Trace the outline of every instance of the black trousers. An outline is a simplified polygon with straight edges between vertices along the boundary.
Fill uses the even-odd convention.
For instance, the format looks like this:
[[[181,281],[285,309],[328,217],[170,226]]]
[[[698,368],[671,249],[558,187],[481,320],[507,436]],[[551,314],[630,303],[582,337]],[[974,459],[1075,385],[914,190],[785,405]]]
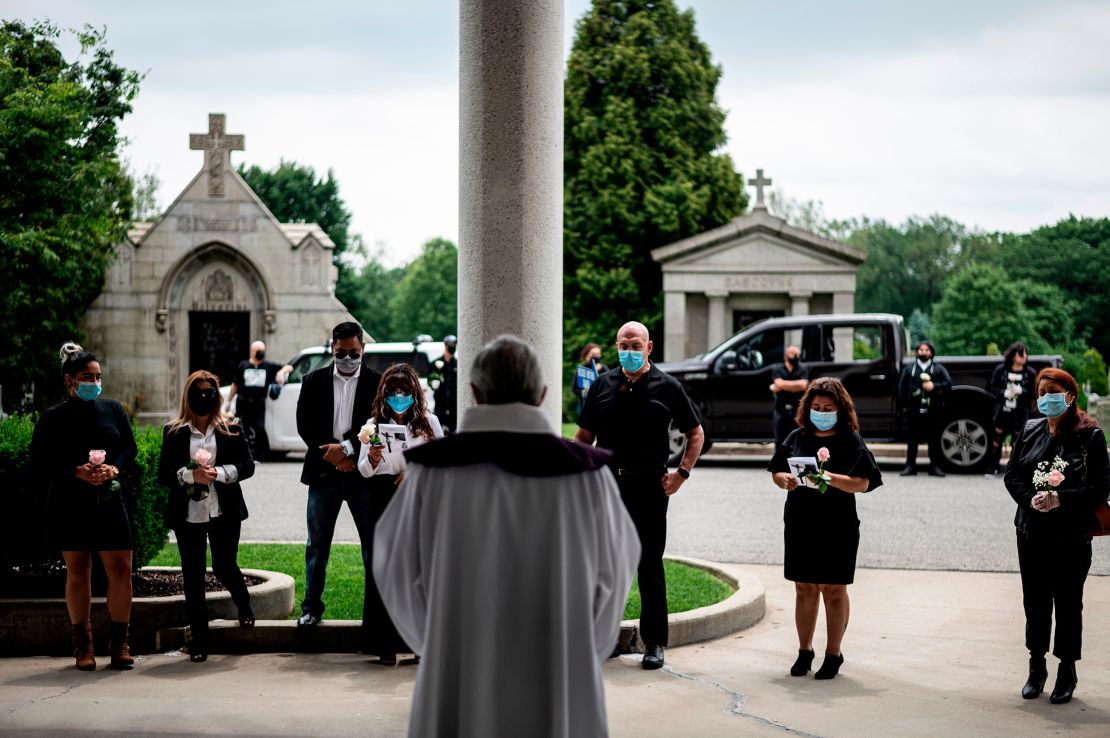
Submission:
[[[925,441],[928,447],[928,454],[931,464],[937,464],[940,457],[940,451],[937,447],[938,441],[936,434],[938,420],[935,413],[921,413],[915,408],[910,408],[907,412],[907,422],[908,428],[906,466],[915,466],[920,442]]]
[[[1049,649],[1053,612],[1055,608],[1056,626],[1052,654],[1063,661],[1077,661],[1081,659],[1083,588],[1092,560],[1091,540],[1031,540],[1019,531],[1017,535],[1017,546],[1026,620],[1025,644],[1032,655],[1046,654]]]
[[[1015,443],[1018,439],[1026,421],[1026,417],[1016,412],[999,412],[993,423],[991,430],[992,438],[992,444],[988,451],[990,458],[987,471],[995,471],[999,469],[1003,443],[1007,435],[1011,435],[1011,444]],[[998,428],[1002,430],[1001,434],[997,433]]]
[[[372,572],[372,564],[366,566],[362,631],[362,650],[366,653],[383,657],[393,656],[399,653],[411,653],[411,649],[405,642],[396,629],[383,602]],[[396,488],[394,475],[373,476],[370,481],[369,505],[367,530],[368,538],[363,540],[363,545],[372,552],[375,527],[394,496]]]
[[[246,432],[246,436],[253,458],[257,460],[265,460],[269,450],[268,438],[265,429],[265,401],[246,401],[241,396],[237,402],[237,410],[239,417]]]
[[[668,646],[667,600],[663,561],[666,539],[666,518],[669,500],[662,489],[661,471],[617,477],[622,500],[636,528],[642,548],[637,574],[641,600],[640,635],[645,644]]]
[[[777,408],[773,413],[773,430],[776,450],[781,447],[786,438],[797,426],[795,413],[788,411],[779,411]]]
[[[211,544],[213,573],[230,594],[239,612],[240,617],[252,616],[249,594],[237,561],[237,551],[240,534],[241,522],[236,515],[222,515],[206,523],[183,523],[175,532],[179,548],[184,583],[187,617],[193,640],[204,646],[207,640],[208,628],[208,616],[205,597],[206,548]]]

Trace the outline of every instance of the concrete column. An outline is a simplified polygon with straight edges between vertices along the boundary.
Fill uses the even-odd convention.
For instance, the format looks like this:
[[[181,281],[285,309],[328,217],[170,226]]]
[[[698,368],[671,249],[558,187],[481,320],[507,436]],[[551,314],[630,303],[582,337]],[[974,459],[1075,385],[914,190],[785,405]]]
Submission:
[[[686,295],[682,292],[666,291],[664,297],[664,361],[678,361],[687,357],[686,344]]]
[[[812,292],[806,291],[790,292],[790,296],[792,303],[791,312],[791,316],[804,316],[810,314],[810,299],[812,296]]]
[[[562,372],[563,62],[563,0],[460,0],[460,203],[458,294],[460,350],[459,383],[459,412],[474,403],[469,387],[469,360],[484,343],[501,333],[511,333],[529,342],[539,353],[548,390],[544,408],[557,429],[561,426]]]
[[[854,292],[837,292],[833,294],[833,301],[832,312],[836,314],[852,314],[855,312],[854,307]]]
[[[727,300],[728,292],[707,292],[708,304],[708,328],[707,332],[708,342],[707,350],[719,345],[730,335],[730,327],[728,320]]]

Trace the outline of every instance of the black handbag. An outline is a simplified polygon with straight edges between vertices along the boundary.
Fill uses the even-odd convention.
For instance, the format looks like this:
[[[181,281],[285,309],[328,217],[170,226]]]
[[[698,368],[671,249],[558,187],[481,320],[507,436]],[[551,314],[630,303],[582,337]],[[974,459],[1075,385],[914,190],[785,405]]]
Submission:
[[[1110,501],[1100,500],[1091,510],[1090,518],[1081,533],[1082,538],[1110,535]],[[1084,468],[1084,483],[1086,483],[1087,469],[1087,445],[1092,438],[1088,437],[1087,442],[1083,444],[1082,449]]]

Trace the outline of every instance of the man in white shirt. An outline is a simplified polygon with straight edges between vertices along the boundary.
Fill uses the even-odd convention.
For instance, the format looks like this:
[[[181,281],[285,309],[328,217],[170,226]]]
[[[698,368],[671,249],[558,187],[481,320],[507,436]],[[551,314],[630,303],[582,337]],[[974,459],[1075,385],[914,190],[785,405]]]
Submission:
[[[370,416],[381,375],[363,362],[364,346],[362,329],[357,323],[346,322],[335,326],[332,336],[332,352],[335,364],[315,370],[304,377],[296,413],[298,433],[307,445],[301,481],[308,486],[307,517],[308,537],[306,545],[306,585],[299,626],[314,626],[320,622],[325,606],[322,598],[330,549],[336,521],[343,502],[347,503],[359,533],[364,567],[369,562],[369,491],[367,481],[356,469],[359,446],[357,431]]]
[[[401,636],[422,658],[416,681],[409,731],[410,736],[599,736],[608,734],[601,666],[616,646],[620,621],[640,551],[637,533],[621,502],[616,482],[607,465],[609,452],[559,438],[539,406],[546,392],[535,351],[519,339],[504,335],[489,343],[475,358],[469,379],[478,406],[465,412],[457,435],[428,443],[407,453],[407,476],[375,529],[373,571],[380,593]]]

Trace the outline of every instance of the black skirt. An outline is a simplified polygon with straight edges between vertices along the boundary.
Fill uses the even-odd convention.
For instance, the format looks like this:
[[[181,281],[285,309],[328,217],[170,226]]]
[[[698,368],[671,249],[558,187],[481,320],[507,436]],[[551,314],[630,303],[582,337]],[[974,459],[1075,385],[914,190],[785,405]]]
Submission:
[[[52,501],[52,530],[54,543],[61,551],[119,551],[132,549],[131,529],[125,505],[119,492],[114,492],[108,500],[99,500],[96,492],[90,489],[77,489],[58,495],[57,499]]]

